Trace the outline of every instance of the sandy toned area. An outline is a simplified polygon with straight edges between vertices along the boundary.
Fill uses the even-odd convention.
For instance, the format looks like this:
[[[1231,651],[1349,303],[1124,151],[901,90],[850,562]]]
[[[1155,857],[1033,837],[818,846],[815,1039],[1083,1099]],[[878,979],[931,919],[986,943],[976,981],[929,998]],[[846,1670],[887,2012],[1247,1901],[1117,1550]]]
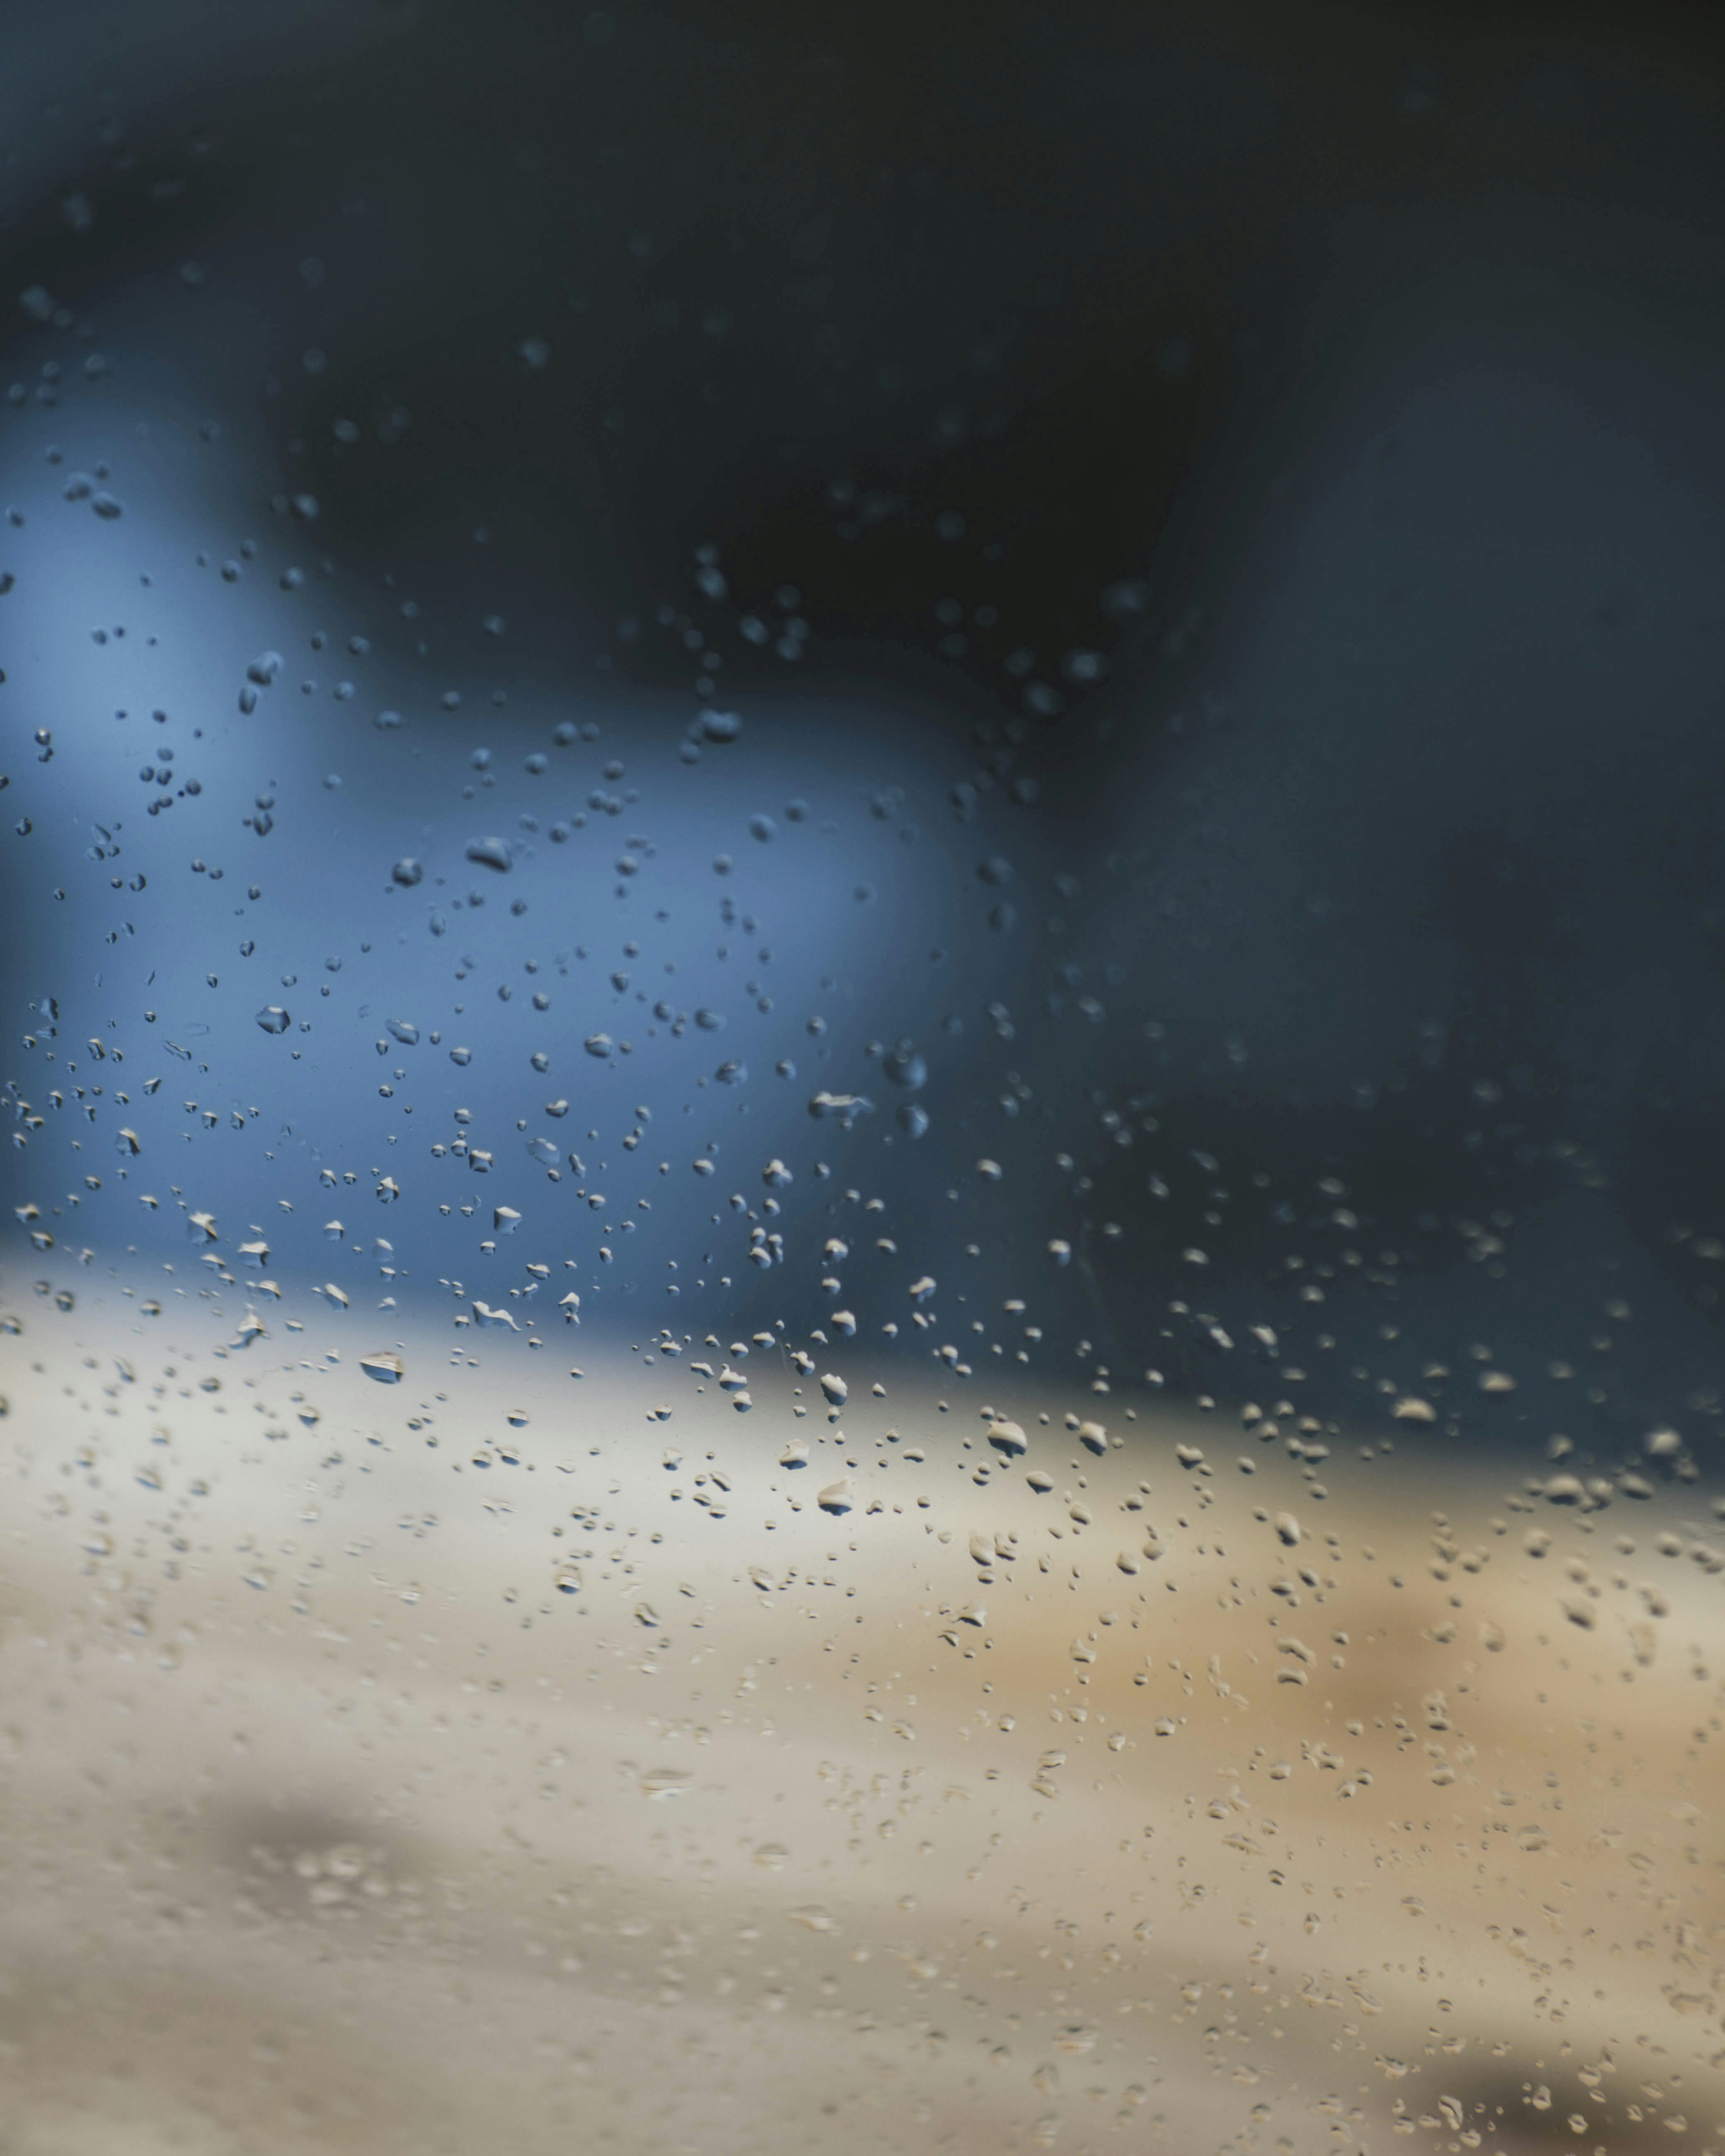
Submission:
[[[239,1313],[88,1286],[63,1312],[18,1274],[0,1296],[5,1516],[0,2148],[14,2156],[416,2152],[1379,2149],[1403,2133],[1449,2149],[1725,2148],[1725,1739],[1720,1720],[1725,1527],[1704,1484],[1673,1478],[1591,1511],[1524,1491],[1538,1460],[1486,1471],[1414,1427],[1260,1438],[1229,1414],[870,1368],[846,1349],[842,1419],[776,1349],[752,1354],[747,1415],[717,1383],[730,1342],[648,1363],[629,1341],[559,1329],[543,1348],[286,1300],[242,1348]],[[374,1383],[358,1358],[400,1340],[402,1382]],[[988,1445],[987,1407],[1026,1432],[1022,1458]],[[1064,1425],[1068,1411],[1106,1424],[1100,1457]]]

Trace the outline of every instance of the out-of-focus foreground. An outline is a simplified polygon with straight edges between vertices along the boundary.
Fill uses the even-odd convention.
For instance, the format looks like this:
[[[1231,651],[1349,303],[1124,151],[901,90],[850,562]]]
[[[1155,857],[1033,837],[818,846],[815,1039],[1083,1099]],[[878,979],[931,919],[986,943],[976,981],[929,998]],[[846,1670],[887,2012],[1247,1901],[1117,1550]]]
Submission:
[[[478,1373],[424,1328],[404,1336],[401,1381],[380,1391],[350,1352],[300,1363],[290,1334],[93,1289],[64,1311],[13,1281],[5,1630],[4,2146],[18,2156],[584,2148],[708,2152],[952,2148],[1375,2149],[1403,2132],[1453,2149],[1717,2148],[1722,2128],[1719,1605],[1725,1531],[1693,1482],[1550,1476],[1507,1489],[1483,1463],[1394,1449],[1395,1423],[1322,1439],[1267,1396],[1249,1422],[1114,1395],[1084,1424],[1052,1394],[902,1381],[832,1409],[776,1348],[753,1350],[751,1416],[732,1411],[727,1342],[644,1363],[601,1342],[573,1378],[557,1347]]]

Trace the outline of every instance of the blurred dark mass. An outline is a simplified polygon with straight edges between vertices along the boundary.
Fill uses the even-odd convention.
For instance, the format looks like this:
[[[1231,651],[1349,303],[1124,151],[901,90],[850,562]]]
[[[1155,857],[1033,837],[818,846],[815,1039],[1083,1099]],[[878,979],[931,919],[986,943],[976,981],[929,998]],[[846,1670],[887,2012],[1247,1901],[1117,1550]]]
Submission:
[[[331,579],[411,638],[433,639],[436,683],[382,685],[352,723],[378,750],[373,705],[398,699],[418,753],[520,766],[557,711],[609,700],[587,814],[629,818],[601,760],[690,726],[706,788],[732,709],[770,764],[738,819],[824,773],[899,848],[869,887],[900,911],[868,980],[844,908],[808,923],[857,1006],[844,1070],[809,1047],[760,1150],[821,1086],[873,1104],[822,1122],[899,1204],[968,1178],[1034,1129],[1035,1173],[1007,1162],[1010,1233],[978,1235],[979,1303],[1036,1291],[1048,1332],[1095,1366],[1200,1393],[1254,1353],[1326,1414],[1372,1389],[1425,1389],[1481,1442],[1522,1423],[1615,1444],[1675,1414],[1707,1449],[1725,1267],[1725,41],[1705,8],[1138,5],[479,4],[15,5],[0,96],[8,489],[20,500],[90,397],[138,438],[182,431],[204,459],[164,544],[229,580]],[[318,810],[290,824],[270,783],[345,716],[297,717],[264,670],[269,753],[244,769],[252,860],[295,856],[304,921],[321,905]],[[49,683],[18,636],[36,524],[4,531],[4,757],[16,791]],[[59,926],[13,851],[5,988],[18,1029],[58,990]],[[821,1291],[739,1268],[738,1304],[780,1316]],[[347,1071],[320,1108],[310,1067],[299,1109],[331,1147]],[[80,638],[87,624],[72,555],[57,572]],[[224,713],[239,675],[209,662]]]

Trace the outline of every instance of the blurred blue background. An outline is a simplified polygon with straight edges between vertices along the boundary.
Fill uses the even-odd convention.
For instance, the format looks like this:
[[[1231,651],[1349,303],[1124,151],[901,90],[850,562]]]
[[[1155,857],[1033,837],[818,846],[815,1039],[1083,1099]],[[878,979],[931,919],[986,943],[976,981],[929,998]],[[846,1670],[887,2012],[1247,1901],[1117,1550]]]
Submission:
[[[536,1279],[536,1322],[573,1284],[585,1322],[805,1331],[838,1301],[909,1352],[911,1283],[933,1274],[945,1342],[1224,1395],[1291,1384],[1324,1417],[1424,1388],[1464,1436],[1624,1447],[1661,1419],[1710,1445],[1721,1252],[1719,726],[1721,151],[1715,33],[1698,13],[1317,13],[896,11],[814,26],[776,9],[449,8],[95,17],[15,14],[33,90],[10,126],[3,477],[8,1075],[20,1101],[8,1197],[52,1224],[54,1266],[138,1251],[184,1262],[189,1211],[213,1215],[222,1262],[259,1240],[282,1286],[492,1301]],[[868,1112],[811,1114],[818,1094],[866,1096]],[[1517,1389],[1481,1394],[1482,1348]]]

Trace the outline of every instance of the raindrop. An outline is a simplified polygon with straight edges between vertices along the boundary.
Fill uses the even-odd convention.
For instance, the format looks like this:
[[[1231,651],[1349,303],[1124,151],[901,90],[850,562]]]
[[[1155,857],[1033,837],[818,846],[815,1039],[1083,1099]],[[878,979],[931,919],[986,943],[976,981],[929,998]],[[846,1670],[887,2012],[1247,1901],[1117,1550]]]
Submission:
[[[874,1103],[865,1096],[819,1091],[814,1094],[808,1103],[809,1115],[816,1119],[847,1118],[873,1112]]]
[[[926,1060],[921,1054],[907,1045],[901,1045],[882,1058],[882,1070],[890,1082],[908,1092],[918,1091],[926,1085],[929,1074]]]

